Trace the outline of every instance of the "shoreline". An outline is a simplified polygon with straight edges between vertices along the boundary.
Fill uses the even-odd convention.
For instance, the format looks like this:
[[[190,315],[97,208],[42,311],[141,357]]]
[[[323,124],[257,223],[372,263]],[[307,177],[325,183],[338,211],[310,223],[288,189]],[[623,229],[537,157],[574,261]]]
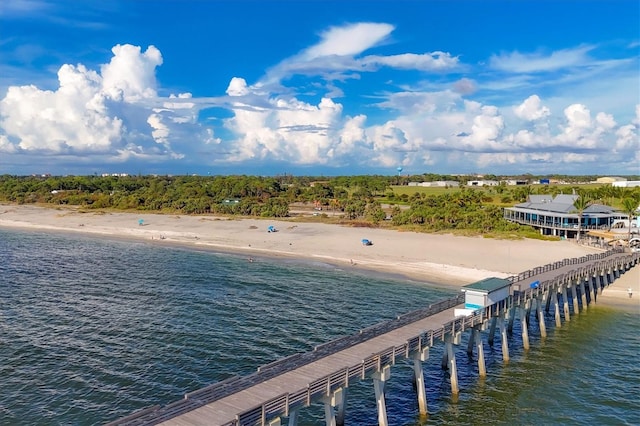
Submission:
[[[179,246],[186,248],[269,258],[284,258],[317,261],[346,269],[353,268],[399,276],[440,288],[455,289],[488,277],[505,277],[567,258],[573,258],[602,251],[595,248],[578,245],[570,241],[510,240],[409,232],[372,228],[361,228],[319,223],[293,222],[282,220],[243,218],[232,218],[204,215],[187,216],[146,213],[86,211],[71,207],[45,207],[30,205],[0,204],[0,228],[17,228],[34,231],[75,233]],[[613,298],[621,304],[624,297],[612,297],[617,293],[612,291],[602,299]],[[374,243],[370,246],[363,245],[361,241],[366,238]],[[636,296],[640,301],[640,283],[637,283]],[[278,232],[268,232],[268,226],[274,226]]]

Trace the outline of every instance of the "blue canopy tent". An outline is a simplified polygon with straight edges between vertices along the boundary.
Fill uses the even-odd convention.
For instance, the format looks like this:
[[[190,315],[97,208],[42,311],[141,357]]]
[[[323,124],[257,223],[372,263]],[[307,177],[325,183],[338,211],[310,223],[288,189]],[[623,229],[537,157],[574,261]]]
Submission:
[[[273,232],[277,232],[277,230],[274,226],[270,225],[272,226],[269,226],[267,230],[269,233]]]
[[[362,239],[361,241],[363,245],[368,246],[372,245],[373,244],[372,241],[371,241],[367,239]]]

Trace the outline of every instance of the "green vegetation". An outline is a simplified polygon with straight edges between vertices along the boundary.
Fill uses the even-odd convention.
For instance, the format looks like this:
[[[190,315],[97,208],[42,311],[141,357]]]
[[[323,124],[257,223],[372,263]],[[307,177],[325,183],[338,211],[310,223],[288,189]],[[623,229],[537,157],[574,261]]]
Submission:
[[[297,216],[296,220],[302,220],[296,209],[302,209],[307,213],[304,220],[335,222],[357,226],[391,227],[424,232],[449,232],[505,238],[534,237],[541,238],[532,228],[511,223],[503,219],[501,208],[525,201],[530,194],[579,194],[581,199],[613,206],[624,210],[627,215],[631,206],[640,204],[640,188],[628,189],[602,185],[572,183],[563,185],[526,185],[508,186],[504,183],[488,187],[465,187],[464,183],[472,178],[464,176],[422,175],[412,176],[388,176],[296,177],[290,175],[271,177],[247,176],[81,176],[5,176],[0,176],[0,201],[20,204],[29,203],[56,206],[75,206],[88,210],[117,210],[180,214],[208,214],[283,218]],[[421,182],[430,180],[443,180],[457,182],[462,186],[438,187],[408,186],[410,182]],[[587,206],[576,205],[576,211],[583,210]],[[502,178],[484,176],[492,180]]]

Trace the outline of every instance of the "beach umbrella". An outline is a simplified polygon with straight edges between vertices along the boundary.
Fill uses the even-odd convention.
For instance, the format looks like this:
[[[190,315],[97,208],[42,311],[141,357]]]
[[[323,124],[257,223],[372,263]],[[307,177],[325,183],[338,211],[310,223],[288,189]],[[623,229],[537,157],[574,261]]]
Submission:
[[[144,223],[144,219],[139,219],[138,222],[139,226],[142,226]]]

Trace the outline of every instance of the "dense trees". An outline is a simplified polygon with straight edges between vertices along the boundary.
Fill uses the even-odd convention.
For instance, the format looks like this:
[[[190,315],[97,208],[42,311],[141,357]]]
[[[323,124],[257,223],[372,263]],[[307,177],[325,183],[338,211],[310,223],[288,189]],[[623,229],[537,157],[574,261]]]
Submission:
[[[640,204],[640,188],[620,188],[609,185],[529,185],[509,186],[504,184],[485,188],[440,188],[432,189],[406,186],[411,181],[445,180],[463,183],[473,177],[426,174],[414,176],[346,176],[338,177],[286,176],[266,177],[241,175],[231,176],[68,176],[62,177],[18,176],[0,175],[0,201],[18,203],[37,203],[79,206],[88,209],[116,209],[188,214],[220,214],[262,217],[288,217],[292,203],[304,203],[332,212],[331,217],[373,226],[395,226],[427,231],[456,231],[478,233],[525,233],[527,228],[503,220],[501,207],[524,201],[532,194],[578,193],[582,199],[622,208],[626,214],[632,214],[629,209]],[[398,177],[405,185],[397,188]],[[576,211],[582,210],[587,206],[576,206]],[[523,179],[531,180],[531,176],[525,175]]]
[[[402,211],[397,211],[392,220],[395,225],[418,225],[423,228],[434,231],[451,230],[472,230],[484,233],[500,231],[515,231],[521,228],[520,226],[509,222],[503,219],[501,207],[484,202],[484,195],[481,191],[473,189],[464,189],[455,192],[416,198],[411,202],[410,209]]]

